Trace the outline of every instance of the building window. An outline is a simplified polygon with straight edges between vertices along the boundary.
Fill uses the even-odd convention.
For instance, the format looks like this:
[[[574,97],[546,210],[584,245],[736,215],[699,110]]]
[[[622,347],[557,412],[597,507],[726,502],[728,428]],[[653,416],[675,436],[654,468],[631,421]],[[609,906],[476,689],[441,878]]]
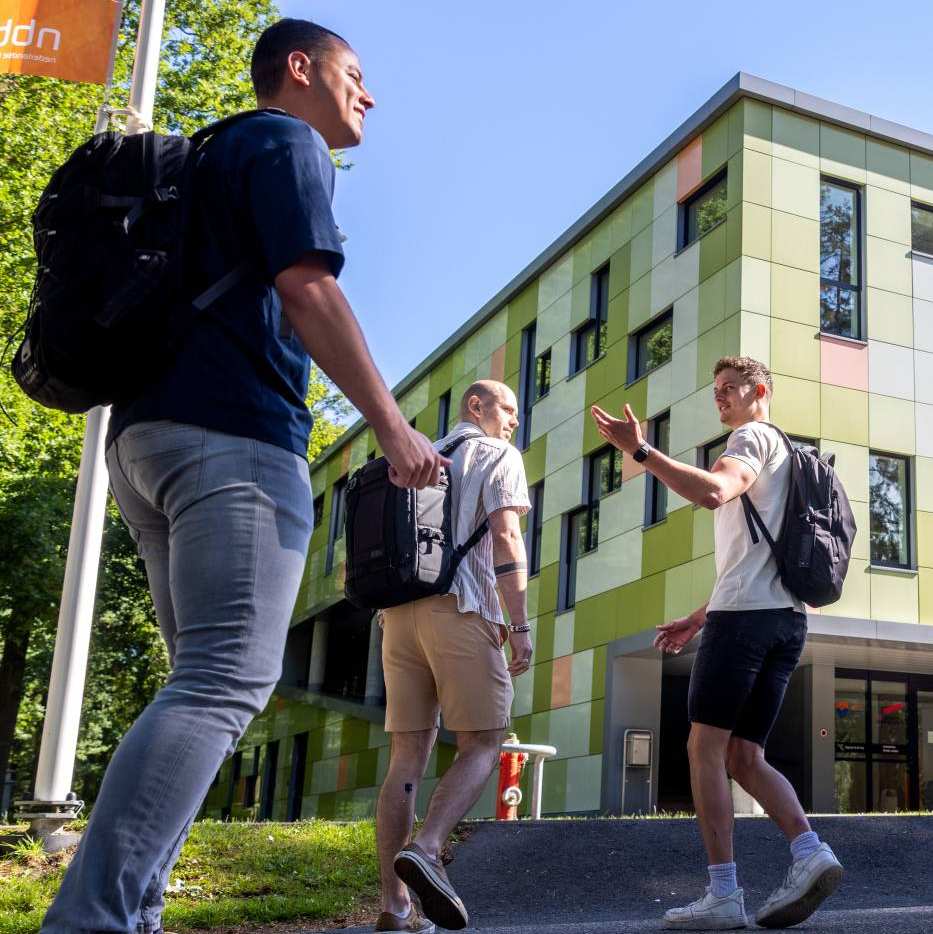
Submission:
[[[288,793],[286,807],[286,821],[292,821],[300,820],[306,770],[306,765],[309,741],[309,732],[303,732],[295,736],[293,741]]]
[[[550,389],[551,373],[551,351],[550,347],[535,357],[536,325],[532,324],[522,331],[521,369],[519,385],[519,422],[517,445],[520,450],[525,450],[530,442],[533,405],[541,398],[547,395]]]
[[[607,265],[592,274],[591,282],[590,316],[588,321],[574,333],[572,343],[571,374],[581,371],[604,353],[607,345],[608,331],[608,312],[609,266]]]
[[[334,484],[332,498],[330,531],[325,564],[325,574],[329,574],[333,571],[335,548],[336,544],[345,534],[345,514],[347,478],[343,477]]]
[[[529,577],[540,573],[541,543],[544,483],[540,482],[529,490],[531,507],[527,517],[526,547]]]
[[[911,513],[908,459],[900,456],[871,452],[869,462],[870,559],[872,564],[895,567],[907,568],[911,566],[910,545],[910,521]]]
[[[252,807],[256,802],[256,791],[259,778],[260,760],[260,747],[257,746],[252,749],[252,761],[249,774],[246,775],[244,783],[244,793],[242,803],[244,807]]]
[[[933,207],[913,203],[911,207],[912,231],[912,251],[933,255]]]
[[[726,216],[727,190],[727,173],[724,169],[680,205],[680,232],[678,249],[684,249],[724,220]]]
[[[447,435],[449,428],[449,422],[451,395],[451,391],[447,390],[439,399],[437,438],[438,440]]]
[[[820,293],[821,331],[828,334],[861,340],[860,283],[860,210],[858,189],[842,183],[823,179],[821,183],[820,218],[820,263],[821,289]]]
[[[313,530],[319,528],[323,521],[324,503],[325,498],[323,493],[322,493],[313,499]]]
[[[586,550],[582,543],[586,541],[588,518],[588,509],[584,507],[565,516],[559,591],[559,610],[570,610],[575,604],[575,583],[577,559],[582,552]]]
[[[668,505],[668,494],[667,487],[656,477],[649,473],[646,488],[646,501],[645,524],[650,526],[666,518]],[[648,439],[650,444],[663,454],[670,454],[670,413],[666,412],[651,420],[648,427]]]
[[[672,352],[673,311],[668,310],[642,329],[632,334],[629,339],[629,383],[633,382],[660,366],[670,361]]]
[[[273,816],[278,765],[279,740],[275,740],[267,744],[261,784],[259,816],[259,820],[271,820]]]

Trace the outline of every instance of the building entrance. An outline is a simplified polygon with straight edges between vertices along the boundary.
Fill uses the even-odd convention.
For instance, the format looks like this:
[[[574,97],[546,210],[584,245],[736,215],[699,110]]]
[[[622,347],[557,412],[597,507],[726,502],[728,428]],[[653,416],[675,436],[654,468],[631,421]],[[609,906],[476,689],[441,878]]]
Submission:
[[[874,811],[887,812],[933,807],[933,678],[888,672],[857,671],[837,669],[835,684],[835,785],[837,808],[842,813]]]

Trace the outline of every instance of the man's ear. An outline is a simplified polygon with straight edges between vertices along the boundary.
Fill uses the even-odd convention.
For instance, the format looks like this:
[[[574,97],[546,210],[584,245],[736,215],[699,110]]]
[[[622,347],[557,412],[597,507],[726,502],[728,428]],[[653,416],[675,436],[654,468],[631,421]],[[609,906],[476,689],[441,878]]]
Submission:
[[[762,383],[758,383],[756,386],[756,398],[761,399],[767,396],[767,389],[766,385]]]

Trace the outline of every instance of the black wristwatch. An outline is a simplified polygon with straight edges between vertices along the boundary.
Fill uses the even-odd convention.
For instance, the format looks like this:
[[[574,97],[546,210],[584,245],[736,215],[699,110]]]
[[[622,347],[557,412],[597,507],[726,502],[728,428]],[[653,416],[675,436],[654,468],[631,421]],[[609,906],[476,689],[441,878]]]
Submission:
[[[646,442],[642,442],[638,449],[633,453],[633,457],[636,462],[640,463],[645,460],[652,449],[650,445]]]

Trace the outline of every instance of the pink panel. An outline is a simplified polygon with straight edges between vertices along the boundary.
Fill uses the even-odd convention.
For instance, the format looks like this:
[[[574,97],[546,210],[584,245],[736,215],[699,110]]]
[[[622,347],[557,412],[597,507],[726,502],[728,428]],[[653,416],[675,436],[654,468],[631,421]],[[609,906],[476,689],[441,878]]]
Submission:
[[[504,372],[506,347],[503,345],[493,352],[491,360],[491,365],[490,378],[500,382],[504,380]]]
[[[337,789],[338,791],[346,789],[349,784],[349,777],[350,755],[345,755],[339,758],[338,766]]]
[[[699,186],[701,179],[702,137],[698,137],[677,155],[677,199],[679,202]]]
[[[571,699],[572,665],[572,656],[568,655],[553,660],[551,695],[551,707],[556,708],[570,705]]]
[[[833,338],[826,335],[820,335],[821,367],[821,382],[868,392],[868,345]]]

